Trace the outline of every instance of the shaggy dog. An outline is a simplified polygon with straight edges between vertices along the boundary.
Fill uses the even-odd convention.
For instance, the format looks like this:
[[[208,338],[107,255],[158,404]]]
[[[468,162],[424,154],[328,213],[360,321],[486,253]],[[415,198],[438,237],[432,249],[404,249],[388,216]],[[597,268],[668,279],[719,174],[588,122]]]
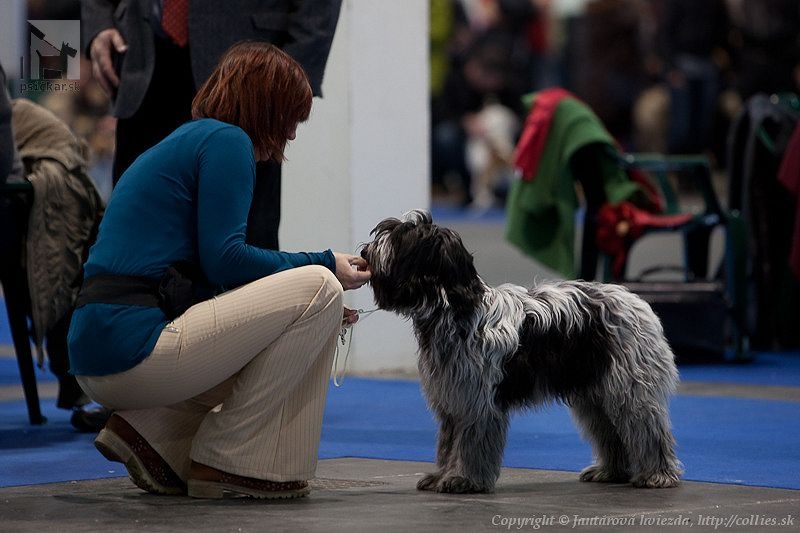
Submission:
[[[661,323],[647,303],[621,286],[577,281],[548,282],[529,289],[509,284],[494,288],[486,285],[476,272],[472,257],[454,231],[433,224],[429,213],[415,209],[400,219],[391,218],[381,221],[371,233],[375,240],[362,246],[361,255],[370,265],[376,306],[411,319],[419,345],[419,366],[422,389],[438,422],[437,471],[420,479],[417,489],[456,493],[491,492],[499,475],[511,411],[560,400],[571,408],[572,415],[594,450],[596,462],[580,472],[581,481],[631,483],[638,487],[673,487],[683,471],[674,453],[675,442],[669,425],[668,398],[675,389],[678,377],[673,354],[663,334]]]

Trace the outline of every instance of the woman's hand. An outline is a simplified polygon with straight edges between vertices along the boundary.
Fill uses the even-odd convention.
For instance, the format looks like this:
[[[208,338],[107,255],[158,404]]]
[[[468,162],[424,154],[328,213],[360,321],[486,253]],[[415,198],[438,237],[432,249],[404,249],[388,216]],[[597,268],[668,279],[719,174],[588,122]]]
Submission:
[[[90,45],[90,56],[92,64],[92,72],[94,77],[109,97],[113,97],[116,90],[120,82],[117,71],[115,71],[112,57],[113,53],[122,54],[127,51],[127,45],[124,39],[118,30],[111,28],[102,31],[95,36]]]
[[[358,289],[370,280],[371,274],[368,269],[368,265],[362,257],[358,256],[334,252],[336,270],[335,274],[345,290]]]

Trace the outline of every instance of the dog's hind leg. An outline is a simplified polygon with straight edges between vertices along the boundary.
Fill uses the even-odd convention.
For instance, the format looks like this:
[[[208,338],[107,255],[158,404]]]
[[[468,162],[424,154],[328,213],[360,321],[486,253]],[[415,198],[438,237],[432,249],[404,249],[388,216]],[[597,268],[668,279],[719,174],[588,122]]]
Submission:
[[[596,463],[585,468],[580,475],[580,481],[592,482],[627,483],[630,479],[627,458],[628,454],[616,428],[602,406],[588,399],[580,399],[573,402],[571,412],[584,437],[592,444]]]
[[[454,437],[448,462],[434,490],[447,493],[473,493],[492,492],[496,481],[499,476],[501,463],[506,440],[508,425],[508,417],[504,414],[494,414],[467,421],[458,421],[454,426]]]
[[[454,424],[452,418],[446,415],[440,415],[440,425],[437,440],[437,454],[436,463],[438,468],[437,472],[425,475],[417,484],[417,490],[436,490],[437,486],[445,471],[446,467],[449,462],[455,436],[454,433]]]
[[[613,407],[607,403],[607,407],[619,413],[614,423],[619,429],[621,437],[627,451],[631,470],[631,481],[635,487],[664,488],[677,486],[682,472],[681,465],[674,452],[675,441],[671,430],[666,399],[662,400],[653,397],[647,398],[646,393],[635,396],[637,401],[631,401],[630,396],[623,411],[619,409],[620,402]],[[642,389],[634,384],[633,389]]]

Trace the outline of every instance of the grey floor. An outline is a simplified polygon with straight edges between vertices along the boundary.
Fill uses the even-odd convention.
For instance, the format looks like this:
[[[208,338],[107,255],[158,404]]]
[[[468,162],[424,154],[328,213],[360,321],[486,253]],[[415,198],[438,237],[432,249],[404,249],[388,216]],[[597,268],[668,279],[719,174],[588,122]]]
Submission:
[[[244,531],[444,531],[533,530],[549,531],[578,529],[600,532],[625,531],[795,531],[800,529],[800,491],[795,491],[701,483],[685,483],[674,489],[655,490],[635,489],[629,486],[580,483],[575,473],[520,469],[504,469],[494,494],[458,496],[416,492],[415,481],[432,466],[424,463],[359,459],[322,460],[309,498],[280,502],[265,502],[231,499],[216,501],[150,495],[135,488],[126,478],[19,487],[0,490],[0,531]]]
[[[572,529],[601,532],[622,531],[800,531],[800,491],[688,482],[675,489],[657,490],[634,489],[630,486],[580,483],[576,473],[521,469],[504,469],[494,494],[458,496],[416,492],[415,482],[432,464],[346,458],[321,461],[310,497],[289,502],[258,502],[235,499],[204,501],[181,497],[156,497],[140,491],[126,478],[26,486],[0,489],[0,532],[31,531],[357,531],[446,531],[523,530],[566,531]],[[459,231],[475,255],[477,267],[488,283],[514,282],[526,285],[555,275],[538,267],[504,242],[500,224],[466,222],[447,224]],[[684,383],[679,393],[687,395],[715,395],[800,401],[800,388],[700,383]],[[653,242],[641,255],[649,260],[667,257],[669,245]],[[0,400],[22,395],[18,387],[0,387]],[[41,391],[45,399],[55,394],[53,384],[43,384]],[[636,258],[631,267],[639,268]]]

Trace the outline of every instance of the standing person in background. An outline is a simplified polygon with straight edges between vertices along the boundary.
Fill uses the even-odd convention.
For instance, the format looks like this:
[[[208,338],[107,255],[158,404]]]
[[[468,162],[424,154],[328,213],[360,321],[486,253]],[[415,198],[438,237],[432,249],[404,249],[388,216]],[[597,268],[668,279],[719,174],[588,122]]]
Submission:
[[[665,63],[665,76],[669,86],[671,99],[668,149],[670,153],[703,153],[711,149],[714,120],[720,89],[720,73],[727,46],[730,23],[725,0],[665,0],[663,4],[663,22],[660,31],[663,59]]]
[[[531,89],[531,54],[526,32],[528,23],[535,12],[530,0],[489,0],[475,5],[468,29],[464,26],[468,21],[463,19],[470,13],[457,8],[454,12],[455,20],[461,28],[454,35],[450,67],[443,81],[440,94],[434,103],[432,115],[433,120],[431,161],[433,180],[440,180],[450,173],[456,173],[460,179],[461,205],[482,208],[476,197],[481,191],[485,201],[492,202],[491,180],[473,180],[473,175],[490,174],[496,159],[496,145],[513,146],[516,123],[524,114],[521,96]],[[473,158],[468,155],[470,144],[485,146],[472,152],[478,155]],[[494,142],[498,138],[503,138],[503,143]],[[491,157],[483,155],[491,152]]]
[[[429,42],[431,132],[430,155],[432,188],[434,196],[448,193],[448,179],[454,174],[459,181],[459,188],[469,184],[464,148],[464,133],[454,115],[449,109],[449,102],[453,95],[446,91],[446,84],[453,68],[459,68],[462,56],[473,37],[461,0],[429,0]]]
[[[137,157],[191,117],[191,103],[197,89],[209,75],[224,51],[240,40],[255,40],[268,42],[282,49],[299,62],[307,74],[315,96],[321,96],[322,79],[339,15],[341,0],[286,0],[281,2],[258,0],[126,0],[82,0],[83,49],[92,61],[94,76],[112,98],[112,112],[118,118],[113,176],[115,185],[123,173]],[[262,248],[278,249],[278,231],[280,216],[281,167],[277,162],[259,162],[257,166],[257,184],[248,220],[247,241]]]
[[[737,88],[743,101],[760,92],[770,93],[793,92],[800,92],[800,3],[795,0],[729,0],[733,20],[739,36],[738,50],[734,50],[737,75]]]
[[[615,139],[624,147],[630,146],[633,130],[633,110],[634,102],[646,85],[646,76],[641,38],[643,5],[640,0],[592,0],[586,3],[585,13],[574,22],[571,28],[575,58],[567,87],[591,107]]]

